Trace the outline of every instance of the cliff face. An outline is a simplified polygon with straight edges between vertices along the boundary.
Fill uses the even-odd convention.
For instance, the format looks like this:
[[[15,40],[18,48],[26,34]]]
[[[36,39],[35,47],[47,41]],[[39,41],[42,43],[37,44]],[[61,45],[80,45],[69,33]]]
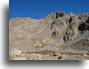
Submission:
[[[16,48],[24,52],[24,53],[28,52],[41,51],[53,51],[55,53],[61,53],[65,52],[66,54],[66,52],[75,53],[89,53],[89,15],[88,13],[84,13],[82,14],[76,15],[72,13],[68,14],[63,13],[65,12],[59,11],[61,12],[56,12],[52,13],[46,17],[42,19],[37,20],[29,18],[15,18],[9,21],[9,49],[11,50],[12,48]],[[48,52],[47,55],[49,54]],[[54,53],[49,53],[52,54]]]

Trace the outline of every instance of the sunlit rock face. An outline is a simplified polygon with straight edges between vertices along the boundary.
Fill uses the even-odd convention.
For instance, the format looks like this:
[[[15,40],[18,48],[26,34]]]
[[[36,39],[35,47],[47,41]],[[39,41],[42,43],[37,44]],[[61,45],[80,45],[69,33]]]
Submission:
[[[47,57],[49,56],[50,58],[50,55],[54,55],[54,53],[60,53],[65,52],[63,53],[68,53],[67,56],[70,53],[81,53],[85,54],[87,53],[88,55],[89,51],[89,13],[82,13],[78,15],[77,15],[73,13],[66,14],[62,11],[58,11],[60,12],[55,12],[50,14],[42,19],[36,20],[37,19],[27,18],[14,18],[9,21],[9,49],[10,53],[9,54],[12,59],[12,56],[10,55],[14,55],[13,60],[18,60],[21,58],[17,55],[21,55],[20,56],[25,54],[26,56],[27,52],[31,52],[30,53],[32,52],[36,54],[37,51],[42,51],[46,51],[46,55],[48,55]],[[22,56],[21,60],[26,60],[28,59],[29,61],[29,58]],[[57,55],[59,54],[55,54],[56,57],[55,58],[57,60],[59,56]],[[53,51],[50,53],[49,55],[49,51]],[[44,55],[43,52],[40,54],[43,55]],[[62,59],[62,55],[60,58]],[[52,58],[54,59],[54,57]],[[39,59],[40,61],[40,58]]]

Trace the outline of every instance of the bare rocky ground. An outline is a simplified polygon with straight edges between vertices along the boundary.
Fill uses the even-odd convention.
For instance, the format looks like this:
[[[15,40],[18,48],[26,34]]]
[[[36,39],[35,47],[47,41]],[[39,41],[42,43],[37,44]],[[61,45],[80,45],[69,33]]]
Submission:
[[[82,13],[78,15],[72,14],[74,13],[65,14],[64,12],[60,11],[61,12],[56,12],[52,13],[46,17],[42,19],[37,20],[29,18],[15,18],[10,20],[9,23],[9,60],[89,60],[89,13]]]

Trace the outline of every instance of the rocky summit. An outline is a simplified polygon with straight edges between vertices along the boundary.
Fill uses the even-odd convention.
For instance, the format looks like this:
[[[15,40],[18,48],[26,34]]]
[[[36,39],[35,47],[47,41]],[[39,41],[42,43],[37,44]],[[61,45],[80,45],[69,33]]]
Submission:
[[[44,18],[38,20],[30,18],[14,18],[9,21],[9,60],[89,60],[89,13],[82,13],[78,15],[77,15],[73,13],[66,14],[62,11],[58,11],[60,12],[55,12],[50,14]]]

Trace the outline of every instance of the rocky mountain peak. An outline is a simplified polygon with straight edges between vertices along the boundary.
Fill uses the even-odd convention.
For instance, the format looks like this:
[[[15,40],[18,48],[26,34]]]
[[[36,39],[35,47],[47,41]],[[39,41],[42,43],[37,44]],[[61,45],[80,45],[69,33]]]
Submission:
[[[58,11],[60,12],[56,12],[52,13],[45,18],[49,18],[50,19],[51,17],[52,20],[56,19],[60,17],[64,17],[62,16],[67,15],[62,11]]]
[[[50,50],[56,52],[66,52],[77,53],[81,53],[86,52],[84,53],[89,53],[89,39],[88,41],[89,37],[89,13],[84,13],[77,15],[73,13],[66,14],[62,11],[58,11],[60,12],[56,12],[52,13],[46,17],[42,19],[37,20],[29,18],[16,18],[9,21],[9,47],[12,48],[17,48],[25,52],[36,51],[41,51],[45,50],[50,51]]]

